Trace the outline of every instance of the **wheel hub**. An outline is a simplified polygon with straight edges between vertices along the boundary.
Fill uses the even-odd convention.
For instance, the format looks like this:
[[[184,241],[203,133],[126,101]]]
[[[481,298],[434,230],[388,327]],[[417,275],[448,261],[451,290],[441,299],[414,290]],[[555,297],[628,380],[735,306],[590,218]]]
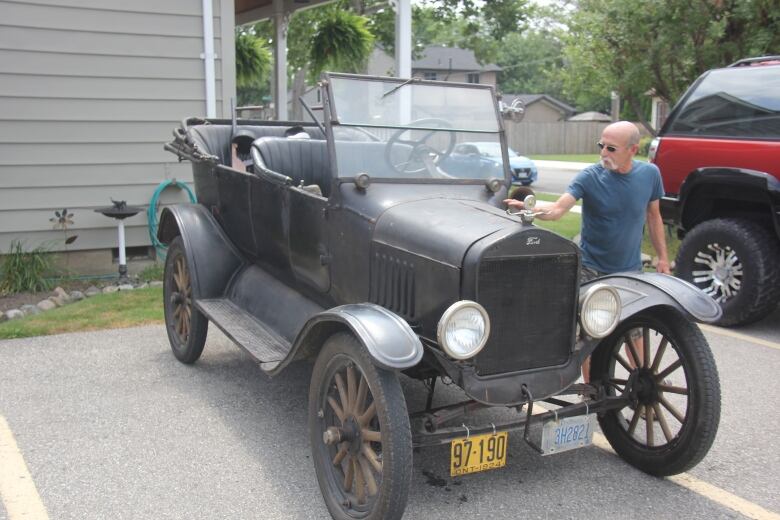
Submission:
[[[179,292],[173,292],[170,297],[170,300],[173,305],[177,305],[181,304],[184,300],[183,295]]]
[[[704,250],[697,253],[693,263],[702,265],[703,269],[692,271],[693,281],[707,294],[718,302],[722,302],[734,297],[741,287],[742,265],[736,253],[732,248],[727,246],[723,247],[718,244],[708,244]]]
[[[630,385],[629,393],[632,401],[645,405],[651,405],[658,401],[658,384],[653,373],[647,369],[640,369],[633,374],[629,381]]]

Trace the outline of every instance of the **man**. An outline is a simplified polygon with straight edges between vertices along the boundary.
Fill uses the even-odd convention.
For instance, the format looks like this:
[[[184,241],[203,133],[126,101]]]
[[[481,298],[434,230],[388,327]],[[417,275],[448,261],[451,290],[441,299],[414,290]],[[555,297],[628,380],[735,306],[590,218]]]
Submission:
[[[652,244],[658,256],[656,270],[661,273],[671,274],[659,201],[664,194],[659,170],[655,165],[634,160],[640,137],[638,129],[631,122],[621,121],[609,125],[603,131],[599,144],[601,161],[582,170],[555,203],[539,203],[537,217],[543,220],[558,220],[573,207],[578,199],[583,199],[581,242],[582,258],[581,283],[608,274],[620,272],[642,272],[641,249],[643,226],[646,220]],[[631,335],[640,354],[643,346],[641,336],[636,338],[637,330]],[[508,198],[505,202],[509,207],[522,208],[524,203]],[[589,381],[589,358],[582,366],[585,382]],[[629,362],[635,363],[629,353]]]
[[[650,237],[658,258],[657,272],[671,274],[659,201],[664,194],[660,174],[655,165],[634,160],[638,147],[640,135],[635,125],[626,121],[621,121],[605,127],[599,144],[601,161],[590,166],[578,174],[561,197],[554,203],[539,202],[537,217],[542,220],[558,220],[574,206],[577,200],[583,199],[581,240],[582,260],[581,282],[585,282],[602,275],[620,272],[638,272],[642,270],[641,257],[641,247],[644,223],[647,222]],[[523,203],[512,198],[504,201],[508,206],[523,209]]]

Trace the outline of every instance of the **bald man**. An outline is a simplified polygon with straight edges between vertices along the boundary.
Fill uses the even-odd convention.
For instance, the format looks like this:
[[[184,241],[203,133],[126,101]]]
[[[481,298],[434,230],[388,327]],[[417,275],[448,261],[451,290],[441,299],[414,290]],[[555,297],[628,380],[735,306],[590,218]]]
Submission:
[[[602,133],[601,139],[597,144],[600,149],[600,162],[586,168],[578,174],[561,197],[554,203],[539,203],[537,218],[544,220],[558,220],[574,206],[577,200],[583,199],[581,240],[582,258],[581,283],[603,275],[620,272],[638,272],[642,271],[641,250],[644,223],[647,222],[650,238],[658,256],[657,272],[670,274],[670,270],[663,225],[660,213],[659,200],[664,194],[659,170],[654,164],[633,160],[638,150],[640,135],[636,125],[627,121],[620,121],[607,126]],[[523,203],[512,198],[504,201],[508,206],[522,209]]]

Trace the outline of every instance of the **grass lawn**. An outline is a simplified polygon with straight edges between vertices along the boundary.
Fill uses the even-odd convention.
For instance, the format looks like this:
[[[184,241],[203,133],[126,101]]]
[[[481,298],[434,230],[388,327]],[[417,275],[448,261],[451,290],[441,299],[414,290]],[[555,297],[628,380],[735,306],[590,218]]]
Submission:
[[[534,155],[529,157],[533,160],[542,160],[557,161],[572,162],[595,163],[599,161],[599,155],[594,153],[595,154],[566,154]],[[637,155],[634,159],[641,161],[647,162],[647,157]]]
[[[152,324],[160,324],[164,322],[162,303],[162,288],[156,287],[130,291],[102,294],[36,315],[0,323],[0,339],[20,338],[43,335],[49,335],[70,332],[98,330],[112,328],[122,328]]]

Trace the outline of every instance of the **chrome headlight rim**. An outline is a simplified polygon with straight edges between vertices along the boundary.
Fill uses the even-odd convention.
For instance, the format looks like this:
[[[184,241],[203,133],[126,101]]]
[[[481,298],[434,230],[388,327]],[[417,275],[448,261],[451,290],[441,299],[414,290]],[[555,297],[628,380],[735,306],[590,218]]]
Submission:
[[[617,327],[620,321],[620,312],[622,305],[618,291],[613,287],[609,285],[601,283],[596,283],[588,288],[585,293],[580,299],[579,314],[579,321],[583,331],[586,335],[592,338],[599,339],[609,336]],[[616,302],[617,310],[610,326],[602,332],[595,332],[589,329],[583,316],[587,307],[596,294],[603,291],[606,291],[612,294]]]
[[[490,334],[490,321],[486,310],[479,303],[469,300],[461,300],[456,302],[447,308],[440,319],[437,328],[437,339],[439,344],[447,355],[456,360],[464,360],[472,358],[478,354],[485,346]],[[456,313],[465,308],[473,308],[477,310],[483,319],[484,325],[484,333],[477,347],[472,351],[467,354],[459,354],[451,349],[446,340],[446,328],[449,322]]]

